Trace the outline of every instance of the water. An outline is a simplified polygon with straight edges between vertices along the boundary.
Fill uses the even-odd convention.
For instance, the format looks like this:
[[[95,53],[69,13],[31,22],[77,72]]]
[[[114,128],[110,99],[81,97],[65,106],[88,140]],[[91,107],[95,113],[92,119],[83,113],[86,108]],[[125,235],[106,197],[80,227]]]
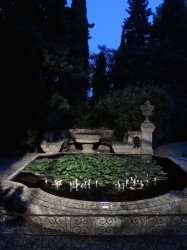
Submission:
[[[45,181],[38,176],[28,173],[21,172],[19,175],[14,178],[14,181],[22,183],[31,188],[40,188],[44,191],[49,193],[60,197],[64,197],[74,199],[92,201],[100,201],[105,202],[109,201],[112,202],[129,201],[133,201],[147,199],[155,197],[166,193],[172,190],[179,190],[184,189],[187,185],[187,175],[182,171],[173,163],[168,159],[155,158],[158,163],[163,167],[163,171],[167,173],[169,178],[166,180],[160,180],[155,183],[153,182],[149,185],[144,185],[143,189],[131,190],[124,188],[119,189],[113,185],[101,186],[99,183],[97,189],[94,183],[88,188],[78,188],[78,192],[74,187],[70,192],[70,187],[68,183],[62,183],[62,185],[58,187],[49,183],[46,184]]]

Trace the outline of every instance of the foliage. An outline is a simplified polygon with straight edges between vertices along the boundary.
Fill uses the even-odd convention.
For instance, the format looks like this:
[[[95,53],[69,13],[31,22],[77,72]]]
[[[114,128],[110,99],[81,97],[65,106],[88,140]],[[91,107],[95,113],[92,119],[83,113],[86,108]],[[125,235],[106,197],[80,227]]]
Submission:
[[[168,80],[176,82],[176,86],[182,86],[186,88],[187,74],[186,75],[187,59],[187,9],[184,4],[184,0],[164,0],[163,4],[157,8],[157,12],[154,16],[153,21],[151,37],[151,46],[155,53],[154,57],[152,62],[157,66],[158,72],[158,79]]]
[[[173,141],[177,138],[182,138],[182,134],[184,135],[186,119],[186,109],[183,108],[187,106],[187,101],[185,91],[171,83],[163,85],[158,85],[158,83],[153,82],[145,83],[138,86],[130,85],[123,90],[115,92],[99,100],[92,111],[92,116],[88,118],[92,121],[92,125],[100,127],[103,126],[114,129],[117,136],[121,138],[127,130],[139,130],[141,123],[144,119],[141,114],[140,107],[148,98],[155,107],[155,110],[151,119],[156,127],[154,134],[154,146],[157,146],[165,142]]]
[[[25,132],[25,134],[23,138],[23,141],[21,141],[21,145],[22,149],[25,149],[23,150],[27,149],[27,151],[32,152],[36,151],[37,149],[37,133],[36,129],[35,129],[31,127],[32,128],[28,128]]]
[[[151,15],[147,0],[129,0],[128,16],[124,21],[122,28],[121,44],[117,51],[100,45],[100,55],[92,55],[88,64],[89,49],[88,51],[89,28],[94,26],[89,24],[87,19],[86,0],[72,0],[72,8],[66,7],[66,0],[30,0],[26,1],[20,0],[0,0],[0,28],[1,32],[0,47],[0,77],[1,85],[0,89],[1,137],[1,146],[0,150],[21,147],[28,150],[34,148],[44,130],[68,127],[107,127],[115,129],[117,135],[121,136],[126,130],[137,129],[142,121],[139,106],[148,98],[155,107],[155,111],[153,119],[157,129],[154,134],[154,141],[155,145],[177,140],[184,140],[187,136],[186,128],[187,122],[186,106],[187,74],[187,11],[182,0],[165,0],[154,15],[152,27],[149,19]],[[93,84],[98,97],[90,102],[87,97],[89,82]],[[105,96],[109,89],[110,94]]]
[[[130,46],[136,46],[140,47],[142,46],[144,47],[148,43],[150,34],[150,28],[151,26],[149,22],[149,18],[151,14],[151,10],[148,6],[148,1],[146,0],[128,0],[129,7],[126,12],[130,15],[124,21],[122,34],[121,47]]]
[[[162,40],[166,40],[166,39],[170,41],[174,47],[182,48],[186,47],[187,37],[187,14],[186,9],[184,4],[184,0],[164,0],[164,2],[162,6],[160,20],[160,36]]]
[[[128,85],[136,85],[142,82],[146,82],[153,81],[157,84],[166,84],[169,82],[175,82],[180,87],[181,85],[186,86],[187,75],[186,72],[187,62],[187,58],[182,50],[176,49],[174,50],[171,43],[168,41],[161,42],[157,40],[153,42],[149,47],[140,49],[134,48],[129,49],[125,52],[120,50],[117,52],[116,63],[114,69],[114,90],[118,89],[122,89]]]
[[[116,55],[115,65],[113,69],[113,74],[114,90],[122,89],[130,83],[136,84],[136,79],[141,80],[142,78],[146,79],[147,69],[147,65],[149,65],[149,54],[146,49],[149,45],[150,37],[151,25],[149,21],[149,18],[151,14],[151,10],[148,6],[148,0],[138,0],[140,1],[132,0],[128,0],[129,7],[127,11],[129,15],[124,21],[122,28],[121,42]]]
[[[106,60],[105,56],[103,52],[100,52],[96,61],[96,64],[95,73],[93,77],[92,88],[93,86],[93,97],[94,99],[98,99],[98,98],[103,96],[108,93],[109,93],[109,82],[107,78],[106,69]]]
[[[113,69],[115,62],[115,58],[116,50],[107,48],[104,44],[103,46],[99,46],[100,52],[99,54],[91,54],[90,57],[89,63],[90,73],[89,72],[90,79],[90,83],[92,88],[93,94],[94,97],[91,99],[96,99],[99,97],[103,96],[111,91],[113,84],[112,73],[113,75]]]
[[[133,175],[136,175],[138,179],[143,179],[147,178],[147,173],[149,177],[157,176],[161,170],[160,166],[153,162],[144,162],[141,160],[135,159],[128,157],[123,157],[108,155],[79,154],[75,155],[66,155],[58,157],[51,159],[44,158],[36,160],[32,162],[26,167],[25,171],[33,173],[37,173],[45,177],[56,179],[61,179],[65,182],[72,181],[76,179],[76,178],[80,181],[88,181],[89,178],[92,181],[98,180],[98,182],[104,184],[117,182],[118,180],[123,181]]]
[[[1,32],[0,49],[0,79],[1,83],[0,100],[1,112],[3,123],[2,145],[5,147],[7,141],[13,141],[15,145],[21,144],[26,146],[30,144],[30,136],[27,136],[31,127],[36,132],[37,136],[42,133],[42,129],[48,127],[47,129],[57,126],[64,126],[65,120],[64,114],[69,103],[74,103],[81,102],[82,107],[85,102],[88,85],[88,27],[90,27],[87,21],[86,12],[86,1],[72,1],[72,8],[65,7],[67,0],[36,0],[20,1],[0,0],[0,28]],[[55,95],[58,91],[58,97]],[[32,135],[34,140],[35,134]]]
[[[42,110],[41,110],[39,119],[41,122],[41,127],[47,129],[52,129],[65,127],[65,120],[68,118],[70,109],[70,105],[67,100],[66,98],[65,98],[57,92],[56,92],[50,96],[49,100],[42,105]]]
[[[153,23],[151,28],[147,34],[147,41],[142,42],[142,46],[138,46],[136,42],[128,44],[126,37],[128,33],[124,33],[125,27],[125,21],[123,28],[121,44],[116,55],[116,60],[113,77],[114,81],[114,90],[122,89],[129,84],[137,85],[137,82],[154,81],[161,83],[168,82],[176,82],[176,85],[180,85],[186,86],[187,75],[185,70],[187,66],[187,51],[186,47],[187,41],[187,12],[184,6],[184,1],[180,0],[165,0],[163,4],[157,8],[157,12],[153,18]],[[129,1],[131,2],[128,20],[132,20],[131,25],[132,33],[136,31],[136,28],[141,22],[134,17],[140,10],[136,5],[141,4],[142,1]],[[143,36],[143,30],[139,33]],[[131,9],[136,9],[136,11],[132,12]],[[134,24],[134,29],[132,28]]]

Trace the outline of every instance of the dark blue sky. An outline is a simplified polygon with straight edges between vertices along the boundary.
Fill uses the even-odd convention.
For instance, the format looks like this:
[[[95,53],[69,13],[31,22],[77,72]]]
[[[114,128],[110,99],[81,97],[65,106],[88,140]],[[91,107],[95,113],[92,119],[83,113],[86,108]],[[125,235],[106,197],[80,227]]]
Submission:
[[[125,17],[127,17],[126,9],[128,8],[127,0],[87,0],[87,10],[88,14],[87,15],[89,23],[95,23],[95,27],[90,30],[90,36],[92,37],[89,41],[89,47],[91,54],[92,52],[97,53],[98,51],[98,45],[102,45],[104,44],[108,47],[117,49],[120,43],[121,31],[121,26]],[[154,12],[156,7],[164,1],[160,0],[149,0],[150,6]],[[71,0],[67,0],[68,4],[71,4]]]

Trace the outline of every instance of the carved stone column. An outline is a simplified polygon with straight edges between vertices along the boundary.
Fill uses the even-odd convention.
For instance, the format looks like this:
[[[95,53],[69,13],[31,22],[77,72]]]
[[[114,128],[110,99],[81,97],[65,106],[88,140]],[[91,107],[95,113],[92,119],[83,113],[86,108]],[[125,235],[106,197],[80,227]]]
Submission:
[[[149,118],[152,114],[153,109],[154,111],[154,106],[149,104],[151,103],[148,101],[146,101],[145,104],[140,106],[140,110],[141,110],[143,115],[145,118],[145,119],[141,125],[142,137],[142,146],[141,150],[143,154],[153,154],[152,143],[152,135],[155,128],[154,124],[149,120]]]

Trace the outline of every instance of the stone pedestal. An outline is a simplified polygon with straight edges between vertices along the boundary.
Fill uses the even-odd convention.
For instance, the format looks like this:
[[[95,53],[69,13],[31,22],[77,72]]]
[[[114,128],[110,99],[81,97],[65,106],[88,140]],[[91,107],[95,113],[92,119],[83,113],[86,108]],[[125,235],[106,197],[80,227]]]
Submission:
[[[152,135],[155,128],[154,124],[149,121],[147,117],[146,120],[141,124],[142,138],[142,143],[141,148],[142,154],[153,154],[152,143]]]
[[[141,124],[142,138],[142,142],[141,153],[144,154],[153,154],[152,143],[152,135],[155,128],[154,124],[149,120],[149,118],[154,110],[154,106],[150,104],[149,100],[148,100],[144,103],[145,104],[140,106],[140,110],[141,110],[143,115],[145,118],[144,122]]]
[[[93,144],[91,143],[82,143],[83,150],[82,148],[81,152],[84,153],[93,153],[94,152],[93,149]]]

